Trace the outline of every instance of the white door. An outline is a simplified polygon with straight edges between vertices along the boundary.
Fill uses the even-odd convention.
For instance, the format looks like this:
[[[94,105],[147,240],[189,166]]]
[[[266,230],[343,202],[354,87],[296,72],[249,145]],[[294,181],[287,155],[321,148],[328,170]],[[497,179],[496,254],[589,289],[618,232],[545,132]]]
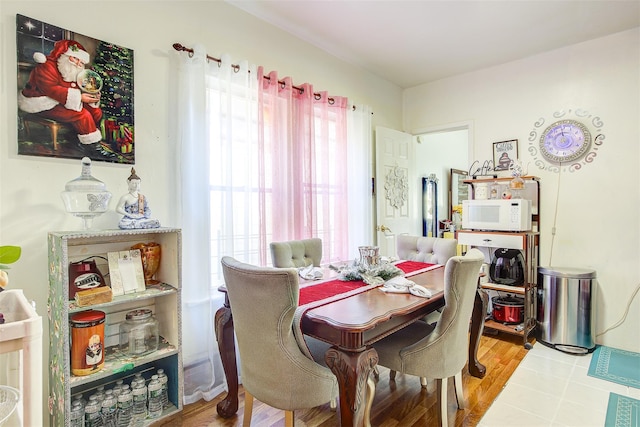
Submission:
[[[415,176],[414,157],[414,148],[411,135],[403,132],[381,127],[376,127],[376,136],[375,140],[376,160],[375,186],[376,198],[376,240],[382,256],[396,256],[396,236],[403,233],[414,234],[421,234],[421,217],[416,206],[419,194]]]

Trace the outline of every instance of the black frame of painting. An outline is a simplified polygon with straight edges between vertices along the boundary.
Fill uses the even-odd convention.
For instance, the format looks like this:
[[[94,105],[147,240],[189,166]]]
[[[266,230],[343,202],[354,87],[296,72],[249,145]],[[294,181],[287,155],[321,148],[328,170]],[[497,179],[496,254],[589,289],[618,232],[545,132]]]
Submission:
[[[494,171],[504,171],[509,170],[510,166],[518,159],[518,139],[512,139],[493,143],[493,151]]]

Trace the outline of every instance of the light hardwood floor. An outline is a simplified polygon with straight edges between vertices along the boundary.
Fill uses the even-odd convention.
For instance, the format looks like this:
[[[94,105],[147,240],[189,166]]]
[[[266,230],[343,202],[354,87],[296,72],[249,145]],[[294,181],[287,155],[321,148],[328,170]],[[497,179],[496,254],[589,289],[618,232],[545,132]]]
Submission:
[[[450,425],[461,426],[476,426],[528,351],[523,348],[522,338],[501,333],[497,335],[486,334],[481,338],[478,358],[487,368],[487,375],[482,379],[471,377],[465,368],[463,372],[463,384],[467,407],[462,410],[456,410],[453,382],[449,385],[448,413]],[[437,400],[435,382],[429,381],[427,389],[421,388],[418,377],[397,374],[395,381],[389,381],[389,370],[380,366],[380,376],[376,386],[376,392],[372,410],[371,425],[377,427],[424,427],[437,426],[436,411]],[[239,409],[237,415],[228,419],[221,418],[216,411],[216,405],[223,398],[224,394],[209,402],[201,401],[185,406],[183,412],[172,419],[161,423],[156,423],[155,427],[175,427],[179,426],[192,427],[234,427],[242,425],[244,404],[244,393],[241,386],[239,398]],[[337,412],[331,411],[328,404],[314,409],[295,411],[295,426],[320,427],[339,427]],[[270,407],[255,400],[251,426],[258,427],[284,426],[284,412]]]

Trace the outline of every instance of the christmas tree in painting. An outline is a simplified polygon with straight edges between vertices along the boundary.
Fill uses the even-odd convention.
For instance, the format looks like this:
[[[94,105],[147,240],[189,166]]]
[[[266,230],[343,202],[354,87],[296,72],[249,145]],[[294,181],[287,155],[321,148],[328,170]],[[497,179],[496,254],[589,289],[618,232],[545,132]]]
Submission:
[[[133,153],[133,131],[134,127],[133,100],[133,51],[113,44],[100,41],[97,47],[92,69],[102,77],[103,83],[101,102],[103,113],[103,130],[104,140],[111,145],[112,150],[124,154]]]

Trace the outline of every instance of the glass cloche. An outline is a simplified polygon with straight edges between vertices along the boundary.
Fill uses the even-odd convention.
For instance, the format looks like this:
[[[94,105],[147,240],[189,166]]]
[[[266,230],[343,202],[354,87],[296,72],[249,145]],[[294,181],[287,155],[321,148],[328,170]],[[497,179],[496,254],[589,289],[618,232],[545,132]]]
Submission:
[[[82,218],[84,223],[84,229],[90,229],[92,225],[92,219],[104,213],[107,209],[112,194],[107,190],[105,184],[91,175],[91,159],[85,156],[82,160],[82,171],[81,176],[70,181],[65,186],[65,191],[61,195],[66,211],[75,216]]]

